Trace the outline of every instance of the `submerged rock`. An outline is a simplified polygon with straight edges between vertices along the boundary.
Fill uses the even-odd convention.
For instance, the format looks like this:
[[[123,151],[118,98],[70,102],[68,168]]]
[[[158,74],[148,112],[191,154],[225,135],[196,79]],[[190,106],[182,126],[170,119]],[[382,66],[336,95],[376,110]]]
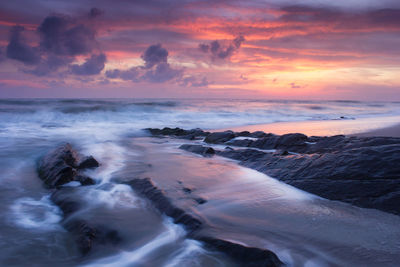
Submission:
[[[174,219],[174,222],[180,224],[184,225],[186,229],[192,232],[199,229],[202,225],[201,221],[192,215],[187,213],[183,210],[177,207],[166,197],[165,193],[153,184],[150,178],[146,178],[142,179],[136,178],[125,183],[130,185],[134,190],[144,196],[151,201],[154,206],[161,212],[170,217]]]
[[[221,239],[207,236],[198,236],[197,231],[204,227],[204,223],[190,214],[175,206],[170,199],[166,196],[164,192],[153,184],[150,178],[141,179],[137,178],[127,182],[134,190],[147,198],[159,211],[172,218],[173,218],[175,223],[184,225],[187,230],[189,230],[189,237],[202,242],[213,251],[217,251],[225,254],[231,258],[241,266],[255,267],[256,266],[265,266],[269,267],[282,266],[283,264],[275,254],[271,251],[264,249],[248,247]],[[205,203],[204,199],[199,200],[199,204]]]
[[[84,208],[84,204],[81,200],[77,198],[75,194],[79,188],[73,187],[63,187],[63,185],[73,181],[80,182],[81,185],[92,185],[96,182],[91,178],[85,175],[79,173],[81,169],[97,167],[99,166],[98,162],[91,156],[84,158],[78,165],[78,153],[72,149],[71,145],[67,144],[49,153],[41,159],[38,168],[38,172],[39,176],[49,188],[53,188],[53,192],[50,197],[53,203],[59,207],[62,211],[64,216],[62,224],[67,231],[71,233],[74,237],[79,251],[84,255],[88,254],[92,249],[94,245],[99,244],[111,243],[113,244],[118,243],[121,239],[116,231],[102,225],[95,225],[88,219],[86,219],[84,213],[77,216],[75,214]]]

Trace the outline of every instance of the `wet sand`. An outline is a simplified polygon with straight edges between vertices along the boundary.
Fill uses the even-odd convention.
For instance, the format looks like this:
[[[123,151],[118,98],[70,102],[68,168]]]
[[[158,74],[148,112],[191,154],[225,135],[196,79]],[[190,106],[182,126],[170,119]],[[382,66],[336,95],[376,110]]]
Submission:
[[[387,136],[400,137],[400,116],[391,116],[389,117],[383,117],[367,118],[353,119],[331,120],[301,121],[295,122],[281,122],[266,124],[251,125],[214,130],[216,131],[227,130],[231,130],[236,132],[241,131],[248,131],[252,132],[257,131],[263,131],[267,133],[281,134],[294,133],[302,133],[311,136],[322,136],[345,135],[372,136]]]
[[[400,137],[400,124],[399,124],[389,127],[378,129],[366,132],[358,133],[354,134],[354,135],[362,137],[380,136],[385,137]]]

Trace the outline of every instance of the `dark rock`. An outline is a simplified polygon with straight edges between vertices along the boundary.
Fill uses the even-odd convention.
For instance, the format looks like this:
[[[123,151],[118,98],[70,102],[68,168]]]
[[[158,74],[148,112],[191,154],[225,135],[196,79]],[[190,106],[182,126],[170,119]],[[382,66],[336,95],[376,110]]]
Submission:
[[[194,198],[194,199],[197,203],[201,205],[202,204],[206,203],[208,201],[206,199],[199,197],[198,198]]]
[[[83,175],[77,175],[75,179],[81,183],[81,185],[92,185],[96,184],[95,180],[93,178]]]
[[[271,134],[267,134],[261,131],[256,131],[252,133],[251,133],[250,137],[259,138],[266,137]]]
[[[227,145],[243,147],[247,147],[251,146],[251,145],[254,141],[250,139],[233,139],[225,143],[227,144]]]
[[[94,245],[98,243],[99,244],[105,244],[109,243],[114,244],[120,243],[121,239],[117,231],[108,229],[107,227],[101,226],[93,226],[84,220],[77,219],[75,220],[71,220],[66,223],[65,226],[66,229],[75,236],[75,239],[78,246],[79,251],[84,255],[88,254],[92,250]]]
[[[235,138],[235,134],[231,131],[227,131],[223,132],[217,132],[211,133],[206,137],[204,141],[207,143],[216,144],[224,143],[234,138]]]
[[[39,177],[43,180],[47,187],[51,188],[55,188],[70,182],[75,181],[79,181],[83,185],[88,185],[95,184],[93,179],[84,175],[79,174],[80,169],[98,167],[99,163],[91,156],[85,158],[80,163],[78,167],[77,160],[78,156],[76,151],[72,149],[71,144],[66,144],[52,151],[39,160],[38,167],[37,169]]]
[[[215,150],[214,149],[210,147],[206,147],[201,145],[197,145],[185,144],[183,146],[182,144],[179,148],[187,151],[205,156],[211,156],[215,154]]]
[[[284,265],[274,253],[268,250],[252,247],[243,246],[243,245],[220,239],[209,237],[199,237],[198,240],[206,244],[206,246],[214,250],[224,253],[240,264],[240,266],[251,267],[262,266],[269,267],[282,266]]]
[[[60,189],[55,191],[51,194],[50,198],[54,204],[55,204],[63,211],[64,217],[66,217],[73,213],[77,211],[81,208],[81,204],[78,201],[71,199],[71,193],[74,192],[75,188],[62,188]]]
[[[197,128],[196,129],[186,130],[179,128],[172,128],[166,127],[162,129],[153,128],[149,128],[145,129],[153,135],[158,136],[167,136],[165,135],[171,136],[175,136],[179,137],[183,139],[193,140],[199,137],[203,137],[208,135],[209,133]]]
[[[175,206],[166,196],[164,192],[155,186],[149,178],[142,179],[134,179],[124,183],[129,185],[137,192],[145,197],[152,202],[152,203],[159,211],[172,218],[173,218],[175,223],[184,225],[186,229],[190,232],[197,230],[202,226],[202,222],[196,218],[192,215],[187,213],[183,210]]]
[[[190,188],[186,187],[185,186],[182,190],[186,193],[190,194],[193,190]]]
[[[99,167],[99,165],[98,161],[91,156],[87,156],[89,157],[85,157],[79,164],[78,169],[95,168]]]
[[[237,135],[237,136],[246,137],[250,137],[251,135],[252,134],[248,131],[241,131],[243,132],[239,132]]]
[[[38,172],[39,176],[49,188],[53,188],[65,184],[74,180],[77,172],[75,168],[77,163],[77,157],[76,153],[69,144],[66,144],[49,153],[41,159],[38,165]]]

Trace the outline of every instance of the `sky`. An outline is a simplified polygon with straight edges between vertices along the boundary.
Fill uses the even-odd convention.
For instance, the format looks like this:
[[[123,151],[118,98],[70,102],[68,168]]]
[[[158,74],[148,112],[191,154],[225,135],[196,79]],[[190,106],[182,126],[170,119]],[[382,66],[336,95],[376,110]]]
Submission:
[[[78,0],[15,0],[0,2],[0,98],[52,97],[85,98],[97,97],[206,98],[309,99],[334,100],[341,99],[375,101],[400,101],[400,1],[396,0],[256,0],[250,1],[228,0]]]

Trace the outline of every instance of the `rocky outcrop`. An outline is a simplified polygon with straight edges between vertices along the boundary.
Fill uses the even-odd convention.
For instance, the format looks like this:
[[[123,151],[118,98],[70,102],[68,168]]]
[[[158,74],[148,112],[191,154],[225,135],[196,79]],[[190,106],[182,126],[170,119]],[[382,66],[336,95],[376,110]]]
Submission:
[[[82,169],[98,167],[99,165],[97,161],[92,157],[87,157],[80,163],[77,152],[73,150],[70,144],[66,144],[54,150],[46,155],[39,161],[38,166],[38,173],[39,177],[43,180],[46,186],[50,188],[54,188],[65,184],[73,181],[77,181],[84,185],[90,185],[96,183],[93,179],[87,176],[80,174]]]
[[[152,202],[152,203],[159,211],[172,218],[173,218],[174,222],[175,223],[184,225],[186,229],[190,232],[196,231],[202,226],[202,222],[197,218],[172,204],[172,202],[166,197],[164,192],[155,186],[149,178],[139,179],[140,178],[124,182],[129,185],[137,192]]]
[[[239,244],[228,241],[215,238],[205,237],[199,237],[198,240],[206,244],[206,246],[210,248],[224,253],[233,259],[241,265],[239,266],[248,267],[256,267],[261,266],[266,267],[271,266],[283,266],[283,264],[276,255],[272,252],[268,250],[253,247],[249,247]]]
[[[297,133],[293,134],[277,135],[259,132],[252,133],[246,132],[237,133],[228,131],[219,133],[211,133],[206,138],[213,136],[211,143],[230,145],[226,149],[218,150],[209,145],[189,144],[183,145],[179,148],[205,156],[210,156],[214,154],[203,152],[213,150],[216,155],[238,160],[241,165],[252,168],[299,188],[325,198],[347,202],[361,207],[377,209],[396,214],[400,214],[400,155],[400,138],[382,137],[352,137],[340,135],[327,137],[308,136]]]
[[[246,246],[217,238],[205,236],[198,236],[196,232],[204,227],[204,223],[198,218],[175,206],[172,202],[161,189],[154,185],[150,178],[138,178],[125,182],[125,183],[131,186],[135,191],[143,196],[147,199],[162,213],[172,218],[176,224],[181,224],[189,231],[188,236],[193,239],[203,242],[207,247],[214,251],[217,251],[225,254],[241,266],[251,267],[259,266],[272,267],[283,266],[283,264],[275,254],[269,250]]]
[[[107,243],[116,244],[121,240],[118,234],[118,232],[103,225],[95,224],[91,223],[90,220],[86,219],[84,213],[74,216],[77,212],[83,209],[83,203],[74,196],[80,188],[70,187],[63,187],[64,184],[74,181],[79,182],[83,185],[91,185],[95,183],[93,179],[81,173],[83,169],[98,167],[99,163],[91,156],[79,161],[78,154],[68,143],[45,155],[39,162],[38,171],[39,176],[47,186],[53,190],[51,197],[52,202],[62,210],[64,216],[62,224],[65,229],[72,234],[76,242],[78,250],[84,255],[88,254],[97,244],[103,244]]]

